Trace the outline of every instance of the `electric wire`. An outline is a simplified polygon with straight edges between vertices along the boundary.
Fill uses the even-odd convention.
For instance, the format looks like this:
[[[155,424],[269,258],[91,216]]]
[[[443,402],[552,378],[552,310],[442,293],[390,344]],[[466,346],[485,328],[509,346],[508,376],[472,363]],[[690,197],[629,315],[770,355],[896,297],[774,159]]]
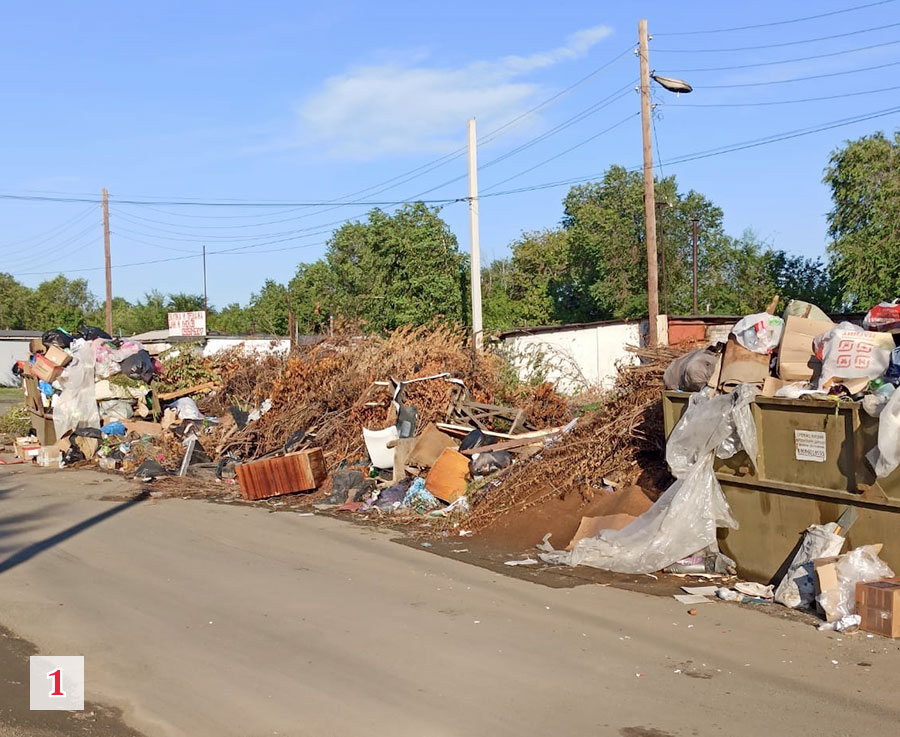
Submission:
[[[689,107],[715,108],[720,107],[748,107],[771,106],[795,104],[824,101],[867,95],[900,89],[900,85],[882,88],[823,96],[785,100],[751,102],[729,103],[666,103],[667,110]]]
[[[840,51],[781,60],[712,67],[705,67],[673,70],[669,73],[677,74],[690,73],[700,73],[736,70],[772,66],[833,57],[899,44],[899,39]]]
[[[780,21],[774,21],[765,23],[725,28],[674,32],[666,32],[653,34],[657,36],[679,36],[702,35],[741,31],[762,28],[769,28],[777,26],[793,24],[837,15],[889,4],[896,0],[881,0],[877,1],[837,10],[818,14]]]
[[[786,47],[842,38],[883,30],[900,26],[900,22],[889,24],[832,35],[818,37],[814,38],[783,42],[758,45],[724,48],[702,49],[667,49],[653,48],[654,53],[722,53],[757,50],[773,48]]]
[[[789,83],[819,79],[830,78],[863,72],[877,70],[900,65],[900,61],[895,61],[882,64],[854,69],[786,79],[761,82],[752,82],[723,84],[703,85],[701,89],[722,89],[755,87]]]

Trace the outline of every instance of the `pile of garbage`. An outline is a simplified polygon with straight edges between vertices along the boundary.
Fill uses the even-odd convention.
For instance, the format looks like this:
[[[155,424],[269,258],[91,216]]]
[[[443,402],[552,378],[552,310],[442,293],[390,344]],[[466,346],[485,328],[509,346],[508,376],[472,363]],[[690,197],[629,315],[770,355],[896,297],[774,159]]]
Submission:
[[[750,406],[759,396],[827,403],[838,411],[843,401],[850,401],[878,421],[877,444],[865,457],[879,480],[894,473],[900,464],[900,355],[894,336],[900,333],[900,301],[881,303],[870,310],[860,325],[845,321],[836,324],[815,305],[792,300],[781,317],[775,315],[777,297],[766,312],[747,316],[734,324],[726,343],[696,349],[670,362],[663,375],[664,388],[690,393],[687,408],[666,442],[666,460],[675,480],[645,512],[623,522],[612,518],[594,519],[589,535],[576,536],[565,549],[556,549],[548,538],[540,545],[542,561],[558,565],[585,565],[620,573],[699,572],[712,576],[736,573],[738,564],[718,550],[717,528],[739,528],[714,471],[714,463],[742,452],[743,475],[759,472],[757,428]],[[777,604],[817,612],[825,621],[819,629],[849,632],[859,629],[900,638],[900,580],[879,556],[882,544],[862,545],[842,555],[847,533],[857,518],[857,507],[850,505],[834,523],[811,525],[770,585],[744,580],[728,586],[700,587],[676,598],[687,603],[700,603],[714,597],[730,601]],[[796,440],[798,460],[825,462],[825,432],[811,432],[810,448]],[[631,408],[626,406],[618,418],[627,424]],[[814,457],[820,442],[822,457]],[[561,468],[552,469],[567,479]]]

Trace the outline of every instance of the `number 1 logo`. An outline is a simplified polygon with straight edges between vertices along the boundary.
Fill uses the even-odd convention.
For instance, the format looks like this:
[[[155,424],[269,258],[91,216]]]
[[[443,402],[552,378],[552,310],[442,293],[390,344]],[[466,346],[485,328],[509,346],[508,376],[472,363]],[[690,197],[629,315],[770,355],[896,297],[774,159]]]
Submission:
[[[65,693],[62,688],[62,669],[58,669],[47,674],[47,679],[53,679],[54,688],[48,696],[55,697],[65,697]]]

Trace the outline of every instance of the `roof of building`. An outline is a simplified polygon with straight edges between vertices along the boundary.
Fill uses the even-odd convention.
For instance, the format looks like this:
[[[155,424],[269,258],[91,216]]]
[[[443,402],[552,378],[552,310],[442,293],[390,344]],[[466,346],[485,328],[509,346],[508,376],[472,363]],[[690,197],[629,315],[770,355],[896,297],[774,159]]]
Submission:
[[[11,340],[20,340],[25,339],[29,340],[36,337],[40,337],[43,333],[39,331],[27,330],[0,330],[0,339]]]

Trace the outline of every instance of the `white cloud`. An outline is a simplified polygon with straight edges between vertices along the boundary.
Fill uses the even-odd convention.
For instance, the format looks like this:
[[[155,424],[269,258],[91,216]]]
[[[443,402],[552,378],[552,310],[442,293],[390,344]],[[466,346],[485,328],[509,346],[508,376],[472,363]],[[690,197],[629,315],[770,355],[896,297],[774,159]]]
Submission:
[[[479,119],[480,129],[518,114],[539,88],[538,84],[521,79],[525,74],[582,57],[596,44],[612,33],[607,26],[598,26],[573,33],[559,48],[526,56],[508,56],[492,61],[478,61],[459,68],[426,67],[421,57],[410,61],[361,66],[326,80],[322,88],[305,99],[298,108],[302,140],[324,148],[333,156],[351,159],[372,159],[387,154],[432,152],[441,153],[457,148],[464,140],[464,121],[473,115]]]

